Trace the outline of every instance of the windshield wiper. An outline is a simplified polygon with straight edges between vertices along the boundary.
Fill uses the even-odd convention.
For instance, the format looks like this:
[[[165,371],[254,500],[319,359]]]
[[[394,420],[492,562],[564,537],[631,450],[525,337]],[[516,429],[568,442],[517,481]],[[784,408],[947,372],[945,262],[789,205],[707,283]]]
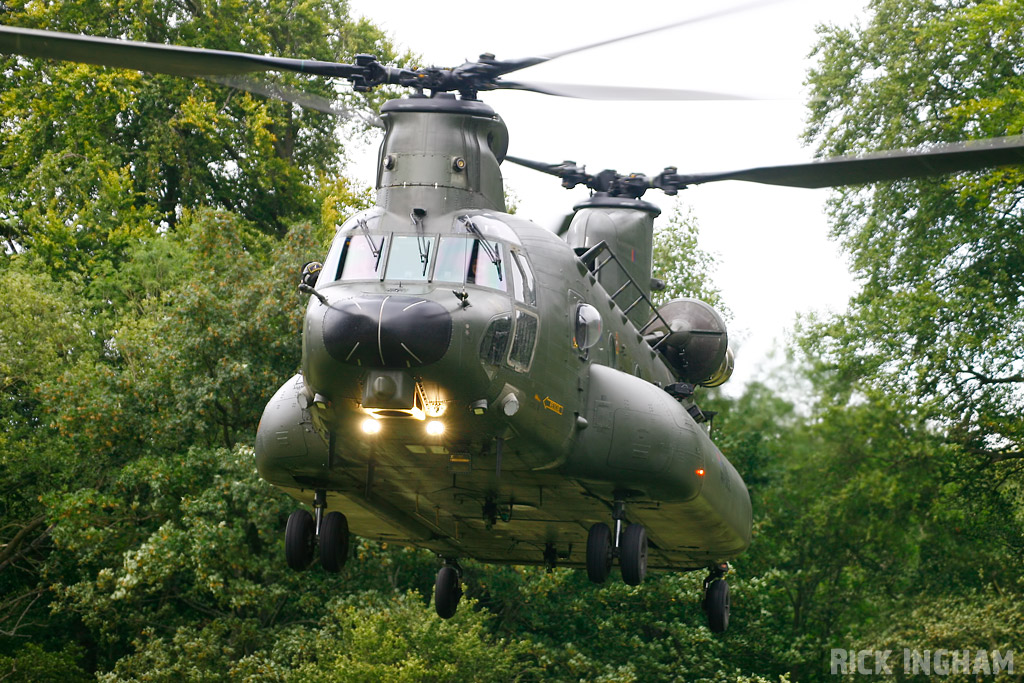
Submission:
[[[421,208],[413,208],[410,214],[410,217],[417,231],[417,243],[420,259],[423,266],[423,270],[422,274],[426,276],[429,260],[430,243],[424,234],[423,224],[423,220],[426,214],[425,210]]]
[[[367,223],[362,217],[357,219],[357,223],[360,228],[370,247],[372,255],[376,258],[375,270],[379,269],[384,237],[381,237],[381,242],[379,246],[374,242]]]
[[[496,267],[499,281],[503,281],[501,257],[498,251],[498,244],[497,242],[492,246],[484,237],[481,231],[472,221],[468,216],[457,217],[463,224],[469,232],[475,236],[487,255],[492,264]]]

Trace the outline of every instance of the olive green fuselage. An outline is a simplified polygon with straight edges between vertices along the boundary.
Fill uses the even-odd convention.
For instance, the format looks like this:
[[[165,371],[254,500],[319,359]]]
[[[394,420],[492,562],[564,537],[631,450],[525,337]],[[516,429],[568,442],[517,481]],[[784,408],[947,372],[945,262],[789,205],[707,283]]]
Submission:
[[[302,372],[284,384],[268,405],[257,437],[256,459],[261,476],[299,500],[311,504],[315,489],[327,490],[328,508],[343,511],[354,534],[424,547],[447,557],[470,557],[491,562],[538,564],[552,546],[561,564],[583,566],[588,527],[610,520],[613,500],[624,500],[628,521],[645,524],[650,544],[649,567],[694,569],[737,556],[750,542],[750,502],[741,478],[683,406],[663,389],[678,379],[638,330],[650,311],[626,313],[605,288],[620,275],[591,272],[577,254],[603,240],[613,251],[649,228],[656,208],[597,202],[579,208],[567,241],[504,211],[499,165],[507,144],[504,125],[484,104],[411,98],[385,107],[386,136],[381,150],[377,206],[349,219],[339,230],[309,302],[304,329]],[[585,304],[600,314],[600,334],[585,341],[578,310]],[[628,246],[630,268],[650,269],[649,235],[645,254],[644,240]]]

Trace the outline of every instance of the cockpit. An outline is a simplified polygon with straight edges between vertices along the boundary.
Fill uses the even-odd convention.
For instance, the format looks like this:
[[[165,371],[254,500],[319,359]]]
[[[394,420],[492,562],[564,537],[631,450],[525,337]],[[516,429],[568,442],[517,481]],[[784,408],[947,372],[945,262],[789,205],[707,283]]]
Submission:
[[[516,235],[504,222],[486,215],[458,216],[454,219],[451,232],[443,234],[425,233],[411,223],[408,229],[381,232],[378,226],[383,213],[378,208],[353,217],[340,229],[324,263],[318,280],[320,287],[333,282],[371,281],[404,284],[435,283],[459,287],[474,286],[511,294],[515,300],[528,306],[536,306],[535,277]]]

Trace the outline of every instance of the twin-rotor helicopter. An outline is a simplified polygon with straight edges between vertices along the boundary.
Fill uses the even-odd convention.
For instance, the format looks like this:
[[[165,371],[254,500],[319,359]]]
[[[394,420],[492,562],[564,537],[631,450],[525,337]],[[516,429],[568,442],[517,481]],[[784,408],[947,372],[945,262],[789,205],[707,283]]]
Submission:
[[[628,99],[718,99],[715,93],[641,88],[542,85],[505,78],[517,71],[591,46],[533,58],[502,60],[488,54],[454,68],[397,68],[359,54],[352,65],[109,39],[2,26],[0,52],[193,77],[229,78],[236,87],[266,92],[243,75],[271,70],[347,79],[359,92],[387,84],[407,87],[412,93],[381,106],[384,133],[378,158],[375,206],[351,216],[340,226],[322,263],[306,264],[299,287],[308,296],[300,371],[284,383],[266,406],[256,437],[255,462],[261,477],[302,504],[288,518],[284,542],[287,565],[302,571],[317,561],[326,572],[338,572],[350,554],[350,535],[430,549],[441,561],[434,588],[435,611],[444,619],[454,616],[462,594],[461,557],[494,563],[584,567],[591,582],[604,583],[617,564],[623,582],[639,586],[648,570],[707,571],[702,602],[711,631],[725,631],[729,621],[728,562],[742,553],[751,542],[751,506],[745,483],[708,435],[708,417],[694,400],[698,389],[726,382],[734,364],[723,319],[710,305],[690,298],[652,304],[652,234],[658,207],[643,198],[651,188],[670,194],[700,182],[739,180],[798,187],[827,187],[1024,163],[1024,141],[1011,138],[723,173],[688,174],[671,167],[652,177],[606,171],[593,175],[571,162],[550,164],[511,157],[506,125],[480,95],[495,89],[514,89],[559,96]],[[592,190],[559,236],[506,210],[501,163],[516,162]],[[304,106],[324,108],[301,94],[276,91],[271,94]]]

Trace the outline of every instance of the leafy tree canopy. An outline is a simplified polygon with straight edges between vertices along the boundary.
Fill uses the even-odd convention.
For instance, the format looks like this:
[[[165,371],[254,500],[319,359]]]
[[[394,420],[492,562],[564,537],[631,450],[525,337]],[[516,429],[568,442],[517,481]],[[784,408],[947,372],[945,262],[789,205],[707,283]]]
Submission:
[[[990,463],[1024,456],[1024,364],[1024,168],[1010,168],[837,190],[830,203],[835,233],[852,255],[853,270],[863,284],[848,313],[812,327],[807,340],[836,369],[834,390],[897,392],[913,401],[923,413],[936,419],[950,439]],[[821,64],[810,73],[811,115],[808,138],[817,142],[822,153],[838,154],[1021,133],[1024,129],[1024,4],[1020,0],[988,1],[873,0],[871,21],[861,29],[825,29],[817,49]]]
[[[296,219],[316,217],[313,186],[322,178],[340,176],[342,147],[337,118],[206,81],[5,55],[0,62],[5,87],[0,95],[0,220],[9,251],[29,247],[51,273],[91,271],[97,260],[117,260],[134,241],[176,224],[185,210],[208,206],[230,209],[270,233],[280,235]],[[14,0],[1,6],[4,24],[155,42],[326,60],[345,60],[360,52],[374,52],[389,61],[397,57],[381,31],[365,20],[350,21],[344,0],[298,3],[280,0],[193,2],[154,1],[127,13],[122,3],[63,0],[43,3]],[[292,75],[268,75],[266,79],[332,99],[338,98],[329,82]],[[343,98],[363,109],[383,96],[368,99],[350,92]]]

